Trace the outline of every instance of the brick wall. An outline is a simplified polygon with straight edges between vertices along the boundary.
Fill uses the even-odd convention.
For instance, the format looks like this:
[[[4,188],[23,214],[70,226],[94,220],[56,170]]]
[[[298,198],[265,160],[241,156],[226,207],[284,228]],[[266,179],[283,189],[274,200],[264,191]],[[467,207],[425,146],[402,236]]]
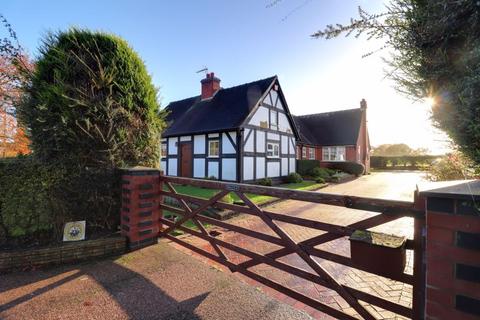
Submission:
[[[122,233],[128,240],[128,245],[130,249],[135,249],[152,244],[157,243],[157,239],[160,228],[159,220],[160,214],[160,210],[159,206],[161,199],[159,192],[161,187],[160,180],[160,171],[156,169],[144,168],[134,168],[123,171],[122,180],[122,197],[121,220],[121,227]]]
[[[126,251],[126,238],[117,236],[103,239],[89,240],[78,242],[67,243],[60,246],[26,250],[11,252],[4,252],[0,253],[0,272],[16,269],[22,269],[35,266],[41,266],[68,263],[84,260],[122,254]]]
[[[478,187],[478,182],[463,189],[455,185],[455,193],[449,192],[449,189],[442,188],[433,192],[425,192],[426,199],[426,267],[426,319],[479,319],[480,315],[480,211],[475,209],[474,200],[478,204],[480,200],[475,200],[475,185]]]

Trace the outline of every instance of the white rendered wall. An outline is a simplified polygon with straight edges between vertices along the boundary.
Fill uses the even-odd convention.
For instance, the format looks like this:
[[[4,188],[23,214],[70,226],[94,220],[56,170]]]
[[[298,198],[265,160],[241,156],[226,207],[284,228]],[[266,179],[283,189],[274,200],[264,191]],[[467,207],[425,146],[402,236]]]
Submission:
[[[254,158],[252,157],[244,157],[243,160],[243,180],[253,180],[254,178]]]
[[[256,148],[257,146],[256,152],[265,152],[265,132],[263,131],[257,130],[257,137],[256,144],[257,142]]]
[[[168,172],[167,174],[171,176],[176,176],[177,174],[177,159],[168,159]]]
[[[244,132],[244,151],[247,152],[254,152],[254,132],[252,132],[249,136],[249,132],[254,131],[251,129],[246,129]]]
[[[219,177],[219,163],[216,161],[209,161],[208,164],[208,177],[213,176],[217,178]]]
[[[250,125],[259,126],[260,126],[260,122],[267,122],[267,126],[269,126],[268,120],[269,118],[269,109],[266,108],[262,106],[260,106],[257,110],[254,115],[249,122]]]
[[[232,145],[232,144],[226,133],[223,133],[222,136],[222,153],[225,154],[234,154],[236,153],[234,145]],[[236,132],[229,132],[231,139],[232,137],[233,142],[236,142]]]
[[[168,138],[168,154],[171,155],[176,155],[177,153],[177,145],[176,145],[178,141],[178,137],[171,137],[173,138]]]
[[[194,138],[194,154],[204,154],[206,153],[205,148],[205,135],[195,135]]]
[[[274,177],[279,177],[280,175],[280,163],[276,161],[274,162],[267,162],[267,177],[273,178]]]
[[[265,177],[265,158],[261,157],[257,157],[256,160],[256,179],[266,178]]]
[[[287,176],[289,173],[289,159],[287,158],[282,158],[281,161],[281,175],[283,176]]]
[[[233,181],[236,180],[236,159],[222,159],[222,180],[229,180]]]
[[[206,177],[205,168],[205,159],[194,159],[193,166],[193,172],[194,170],[193,176],[196,178],[204,178]]]

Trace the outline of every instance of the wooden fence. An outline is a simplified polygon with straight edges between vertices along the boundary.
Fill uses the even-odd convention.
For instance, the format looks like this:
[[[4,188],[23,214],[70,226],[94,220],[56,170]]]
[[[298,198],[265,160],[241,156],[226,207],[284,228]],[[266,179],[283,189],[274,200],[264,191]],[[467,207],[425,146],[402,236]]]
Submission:
[[[424,211],[416,209],[413,202],[384,200],[305,191],[288,190],[280,188],[175,177],[168,177],[161,175],[159,192],[162,197],[171,197],[179,201],[180,206],[176,207],[160,202],[160,209],[170,211],[179,217],[175,220],[166,219],[161,213],[159,220],[165,227],[160,231],[159,235],[228,267],[231,271],[240,273],[318,310],[340,319],[357,319],[352,316],[251,270],[255,265],[264,264],[335,291],[364,319],[376,319],[359,301],[359,300],[409,318],[419,319],[423,318],[424,288],[424,269],[423,262],[424,244],[422,233],[424,226]],[[321,244],[350,235],[356,230],[365,230],[403,217],[414,217],[414,238],[406,241],[406,249],[414,251],[413,274],[402,273],[394,274],[388,270],[372,270],[355,262],[349,257],[317,248]],[[268,208],[260,208],[250,200],[247,194],[254,194],[369,211],[381,213],[347,226],[343,226],[269,211]],[[413,286],[413,295],[412,308],[399,304],[341,283],[321,265],[315,257],[405,283]],[[276,249],[266,254],[261,254],[236,244],[225,241],[210,235],[203,224],[215,225],[274,245]],[[268,234],[202,215],[200,214],[209,207],[230,210],[258,217],[275,235]],[[293,239],[278,222],[324,231],[324,233],[298,242]],[[186,185],[219,190],[210,199],[206,199],[178,193],[175,188],[176,185]],[[174,230],[181,230],[208,242],[214,250],[215,254],[172,235]],[[282,262],[278,259],[296,253],[310,267],[313,272]],[[220,200],[230,193],[235,194],[243,201],[243,205],[225,203]],[[228,256],[225,249],[235,252],[249,259],[235,264]],[[191,220],[197,228],[188,228],[182,224]]]

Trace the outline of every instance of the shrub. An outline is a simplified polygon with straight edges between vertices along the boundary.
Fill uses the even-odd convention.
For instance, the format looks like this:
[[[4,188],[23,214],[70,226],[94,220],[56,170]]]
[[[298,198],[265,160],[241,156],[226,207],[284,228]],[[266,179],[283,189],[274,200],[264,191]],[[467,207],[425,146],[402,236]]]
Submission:
[[[316,160],[297,160],[297,173],[298,173],[303,176],[309,175],[309,173],[313,168],[321,166],[320,165],[320,161]]]
[[[331,167],[354,175],[358,176],[362,175],[365,171],[365,167],[363,164],[355,162],[334,162],[336,163],[331,163]]]
[[[285,179],[287,183],[301,183],[303,180],[302,176],[300,174],[293,172],[292,172]]]
[[[309,173],[309,175],[315,178],[322,178],[326,180],[328,180],[331,176],[335,174],[335,170],[329,169],[330,168],[314,167]]]
[[[433,164],[430,168],[427,174],[427,179],[434,181],[462,180],[467,179],[473,179],[479,177],[479,172],[475,173],[475,168],[474,163],[467,158],[460,152],[455,152],[450,154]]]
[[[70,29],[70,30],[45,37],[30,85],[27,89],[28,96],[18,110],[20,118],[29,130],[33,150],[36,156],[45,161],[67,161],[81,166],[108,167],[118,167],[142,165],[157,167],[159,162],[159,136],[164,123],[156,97],[157,92],[142,60],[124,40],[114,35],[86,30]]]
[[[325,183],[326,180],[324,178],[318,177],[316,179],[315,177],[315,182],[318,183],[323,184],[321,183]]]
[[[257,184],[264,186],[272,186],[272,180],[269,178],[262,178],[257,181]]]

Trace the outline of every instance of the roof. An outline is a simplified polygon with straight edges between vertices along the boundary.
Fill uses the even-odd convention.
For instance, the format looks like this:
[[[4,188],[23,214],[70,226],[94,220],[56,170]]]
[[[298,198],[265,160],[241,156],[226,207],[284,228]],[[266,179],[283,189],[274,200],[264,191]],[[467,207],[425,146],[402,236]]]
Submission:
[[[314,114],[299,116],[293,116],[298,131],[300,136],[300,141],[306,144],[325,146],[352,145],[356,145],[360,129],[362,116],[362,109],[358,108],[331,112]]]
[[[162,135],[164,137],[235,129],[239,128],[240,126],[254,108],[259,100],[277,78],[278,77],[275,76],[226,89],[222,88],[210,99],[201,100],[201,95],[178,101],[172,102],[165,108],[169,113],[166,119],[169,126]]]

